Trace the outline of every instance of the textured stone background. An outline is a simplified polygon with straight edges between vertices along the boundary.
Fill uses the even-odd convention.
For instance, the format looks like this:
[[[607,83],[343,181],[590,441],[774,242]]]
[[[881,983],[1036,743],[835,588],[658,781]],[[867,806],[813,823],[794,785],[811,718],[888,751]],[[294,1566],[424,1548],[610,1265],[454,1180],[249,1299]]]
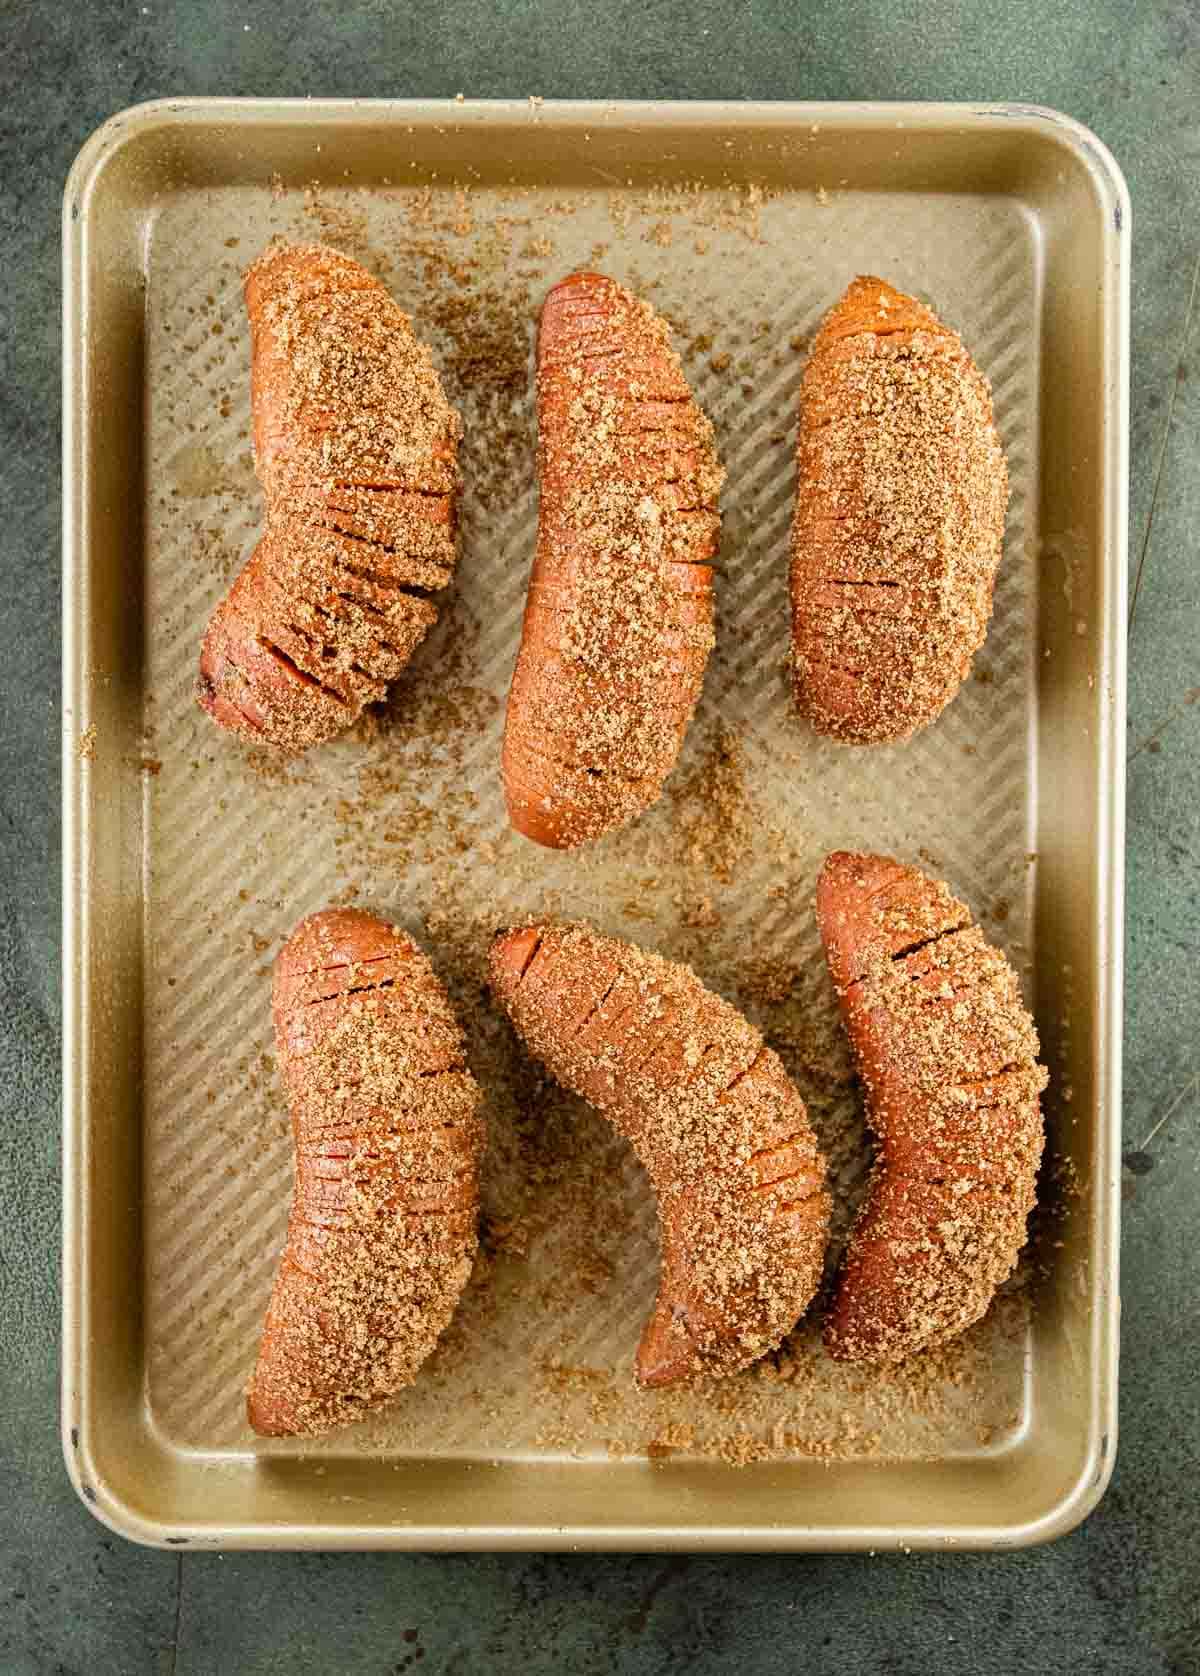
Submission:
[[[1185,1676],[1200,1671],[1198,1210],[1200,838],[1200,565],[1200,310],[1200,9],[1193,0],[1007,0],[824,0],[604,0],[446,0],[441,6],[308,0],[47,4],[8,0],[0,8],[0,249],[0,484],[0,1176],[12,1198],[0,1220],[0,1673],[380,1672],[778,1672],[1130,1672]],[[1114,1485],[1084,1528],[1050,1548],[1002,1557],[637,1559],[633,1558],[178,1555],[141,1551],[104,1532],[74,1499],[61,1466],[57,1436],[58,1170],[59,192],[78,145],[107,115],[132,102],[167,94],[454,95],[1019,99],[1061,107],[1098,130],[1126,169],[1135,209],[1131,648],[1126,1177],[1121,1443]]]

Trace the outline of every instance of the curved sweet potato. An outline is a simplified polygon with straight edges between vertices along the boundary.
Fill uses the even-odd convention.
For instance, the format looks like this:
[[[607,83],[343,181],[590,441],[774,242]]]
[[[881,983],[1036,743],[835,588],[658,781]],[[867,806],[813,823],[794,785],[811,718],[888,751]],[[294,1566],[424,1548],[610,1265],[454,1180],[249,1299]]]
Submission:
[[[655,801],[675,760],[701,688],[712,637],[711,565],[719,540],[717,497],[723,475],[712,451],[712,428],[692,398],[664,324],[647,305],[601,274],[576,273],[549,292],[540,319],[538,378],[540,508],[537,546],[520,648],[509,697],[501,765],[510,820],[518,831],[547,847],[574,848],[626,823]]]
[[[663,1387],[702,1373],[725,1375],[745,1366],[778,1345],[806,1308],[819,1282],[829,1217],[824,1165],[801,1100],[776,1055],[735,1008],[704,988],[691,970],[577,924],[534,926],[501,934],[492,946],[491,985],[528,1048],[564,1086],[590,1100],[631,1142],[657,1193],[663,1260],[657,1303],[642,1335],[635,1368],[641,1385]]]
[[[1004,456],[993,421],[990,388],[958,336],[915,300],[873,276],[856,278],[820,328],[803,381],[791,571],[793,676],[796,703],[814,728],[849,743],[901,740],[933,720],[956,694],[986,634],[1003,536],[1008,487]]]
[[[1043,1142],[1040,1096],[1047,1080],[1032,1019],[1021,1002],[1016,975],[944,884],[885,857],[838,852],[827,858],[817,885],[817,915],[827,959],[865,1089],[869,1121],[880,1142],[872,1184],[854,1230],[826,1331],[826,1346],[837,1359],[896,1360],[957,1335],[985,1313],[996,1288],[1014,1267],[1024,1239]]]
[[[428,352],[412,335],[410,322],[381,284],[356,262],[320,245],[273,246],[247,271],[244,290],[253,336],[252,385],[256,466],[266,499],[266,529],[251,557],[211,619],[201,651],[198,699],[219,724],[255,741],[298,752],[349,727],[367,703],[381,699],[438,615],[427,594],[449,584],[455,560],[456,454],[461,422],[446,401]]]
[[[295,1191],[287,1234],[248,1397],[249,1424],[263,1435],[310,1435],[355,1419],[412,1381],[449,1321],[471,1270],[477,1242],[478,1168],[483,1145],[479,1090],[465,1064],[461,1032],[442,986],[420,948],[399,929],[359,909],[327,909],[302,921],[276,959],[273,1006],[279,1063],[290,1106],[295,1147]]]

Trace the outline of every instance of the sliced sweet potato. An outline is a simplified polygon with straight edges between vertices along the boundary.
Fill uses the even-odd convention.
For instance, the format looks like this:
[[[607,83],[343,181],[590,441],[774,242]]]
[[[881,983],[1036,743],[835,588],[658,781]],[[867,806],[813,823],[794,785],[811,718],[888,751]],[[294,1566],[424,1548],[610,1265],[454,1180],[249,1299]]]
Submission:
[[[446,1327],[471,1270],[477,1243],[478,1170],[484,1142],[479,1091],[464,1061],[462,1035],[444,990],[420,948],[399,929],[360,909],[327,909],[302,921],[276,959],[273,1006],[279,1066],[291,1113],[295,1153],[295,1188],[288,1230],[248,1396],[249,1424],[262,1435],[311,1435],[355,1419],[411,1383]]]
[[[499,935],[491,952],[491,986],[529,1049],[562,1084],[591,1101],[633,1145],[657,1195],[662,1245],[660,1291],[637,1352],[636,1377],[646,1387],[679,1383],[701,1373],[728,1375],[776,1347],[804,1312],[820,1279],[829,1215],[824,1166],[803,1103],[776,1055],[735,1008],[703,987],[692,971],[582,925],[539,924]]]
[[[413,335],[410,322],[381,284],[359,264],[321,245],[283,245],[270,248],[246,273],[245,297],[252,330],[252,393],[256,466],[266,500],[266,530],[233,587],[214,612],[201,649],[198,700],[219,724],[248,738],[294,753],[335,735],[384,694],[438,615],[428,594],[449,584],[455,560],[456,453],[461,424],[445,399],[428,351]]]
[[[817,730],[851,744],[902,740],[933,720],[957,693],[986,635],[1003,536],[1008,490],[1006,463],[993,419],[990,389],[959,337],[927,308],[880,279],[862,276],[853,282],[818,332],[803,382],[790,579],[794,689],[797,707]]]
[[[539,339],[538,400],[541,499],[537,547],[518,659],[509,696],[502,764],[510,820],[516,829],[544,846],[574,848],[626,823],[657,798],[674,762],[700,692],[712,636],[712,562],[719,539],[718,495],[722,474],[714,457],[711,426],[694,402],[663,323],[646,304],[603,275],[577,272],[552,290],[544,303]]]
[[[828,962],[866,1094],[868,1119],[879,1141],[874,1178],[851,1240],[826,1329],[826,1346],[837,1359],[895,1361],[959,1334],[986,1312],[996,1288],[1015,1266],[1032,1206],[1043,1141],[1040,1096],[1048,1077],[1037,1059],[1038,1039],[1011,965],[972,922],[968,908],[942,883],[886,857],[838,852],[828,857],[817,884],[817,916]]]

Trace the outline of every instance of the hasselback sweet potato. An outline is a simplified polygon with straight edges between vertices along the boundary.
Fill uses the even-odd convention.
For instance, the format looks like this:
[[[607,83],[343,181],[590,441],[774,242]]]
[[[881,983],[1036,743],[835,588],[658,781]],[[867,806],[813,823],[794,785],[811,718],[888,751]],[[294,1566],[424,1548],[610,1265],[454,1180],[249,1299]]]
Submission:
[[[986,635],[1003,536],[1008,489],[1004,455],[993,421],[990,388],[959,337],[925,307],[880,279],[862,276],[853,282],[817,333],[803,381],[791,571],[793,677],[796,704],[815,729],[849,743],[901,740],[932,721],[954,697]]]
[[[500,934],[491,951],[491,985],[528,1048],[564,1086],[588,1099],[631,1141],[657,1196],[662,1248],[659,1296],[637,1352],[637,1379],[645,1386],[671,1385],[699,1373],[727,1375],[776,1347],[806,1309],[820,1278],[829,1214],[824,1165],[802,1102],[776,1055],[738,1011],[702,986],[691,970],[581,925],[540,925]]]
[[[296,752],[335,735],[382,697],[438,615],[429,594],[449,584],[454,564],[459,418],[444,396],[428,350],[414,338],[409,320],[381,284],[356,262],[322,245],[273,246],[247,271],[244,294],[252,331],[252,396],[255,459],[266,502],[265,533],[211,620],[201,650],[198,697],[217,723],[257,742]]]
[[[719,540],[718,494],[723,474],[716,461],[711,427],[692,397],[665,326],[648,305],[604,275],[577,272],[550,291],[541,315],[537,375],[540,506],[536,553],[506,720],[501,768],[510,818],[514,828],[542,845],[572,849],[628,822],[660,796],[699,696],[712,639],[712,566]]]
[[[328,909],[302,921],[275,961],[273,1007],[278,1059],[291,1113],[295,1152],[295,1199],[248,1397],[249,1424],[264,1435],[308,1435],[354,1420],[412,1381],[449,1321],[471,1270],[477,1243],[478,1168],[484,1140],[479,1091],[464,1061],[462,1035],[444,990],[420,948],[399,929],[360,909]]]
[[[1044,1139],[1039,1097],[1047,1081],[1033,1022],[1020,997],[1016,974],[944,884],[886,857],[838,852],[827,858],[817,886],[817,915],[826,955],[866,1094],[868,1119],[879,1143],[871,1187],[853,1232],[826,1330],[827,1349],[837,1358],[895,1361],[958,1334],[984,1314],[997,1287],[1012,1271],[1023,1243]]]

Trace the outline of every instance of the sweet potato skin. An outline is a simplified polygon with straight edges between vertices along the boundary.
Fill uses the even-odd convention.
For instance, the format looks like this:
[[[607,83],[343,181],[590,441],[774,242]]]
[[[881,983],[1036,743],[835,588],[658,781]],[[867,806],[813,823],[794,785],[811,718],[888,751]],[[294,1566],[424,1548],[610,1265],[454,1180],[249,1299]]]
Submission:
[[[814,342],[803,382],[790,574],[794,695],[798,709],[816,730],[848,744],[903,740],[935,719],[958,691],[987,632],[1002,545],[1008,488],[1004,455],[993,421],[990,389],[959,337],[924,306],[881,279],[866,275],[855,280],[825,320]]]
[[[826,1348],[837,1359],[895,1361],[956,1336],[985,1313],[997,1287],[1015,1267],[1033,1204],[1043,1140],[1040,1096],[1047,1080],[1032,1019],[1022,1004],[1015,974],[1002,954],[988,944],[966,908],[943,883],[887,857],[837,852],[827,858],[817,885],[817,915],[828,964],[866,1093],[868,1118],[879,1143],[872,1183],[853,1233],[825,1332]]]
[[[369,703],[380,700],[438,615],[427,594],[449,584],[455,560],[458,417],[446,402],[428,353],[413,337],[410,323],[381,284],[358,263],[321,245],[271,246],[246,273],[245,299],[252,330],[252,408],[256,467],[266,499],[265,531],[231,590],[213,614],[201,648],[198,700],[218,724],[256,743],[296,753],[346,730]]]
[[[538,924],[498,935],[490,957],[492,988],[528,1048],[564,1086],[588,1099],[629,1139],[649,1175],[658,1202],[662,1255],[658,1298],[637,1352],[636,1377],[645,1387],[734,1372],[777,1346],[804,1312],[819,1282],[829,1216],[824,1165],[801,1100],[777,1057],[738,1011],[703,987],[692,972],[583,925]]]
[[[662,322],[624,288],[602,275],[581,271],[551,289],[543,307],[537,348],[540,503],[537,547],[506,720],[501,770],[510,820],[517,831],[547,847],[574,848],[628,822],[656,799],[673,764],[699,694],[713,637],[712,566],[719,540],[718,494],[722,475],[713,452],[711,427],[695,403]]]
[[[312,1435],[358,1418],[412,1381],[449,1321],[472,1268],[477,1242],[478,1171],[484,1136],[479,1091],[464,1061],[462,1036],[443,989],[421,949],[399,929],[360,909],[327,909],[301,922],[276,960],[272,998],[278,1061],[290,1109],[295,1150],[295,1197],[247,1403],[248,1422],[261,1436]]]

